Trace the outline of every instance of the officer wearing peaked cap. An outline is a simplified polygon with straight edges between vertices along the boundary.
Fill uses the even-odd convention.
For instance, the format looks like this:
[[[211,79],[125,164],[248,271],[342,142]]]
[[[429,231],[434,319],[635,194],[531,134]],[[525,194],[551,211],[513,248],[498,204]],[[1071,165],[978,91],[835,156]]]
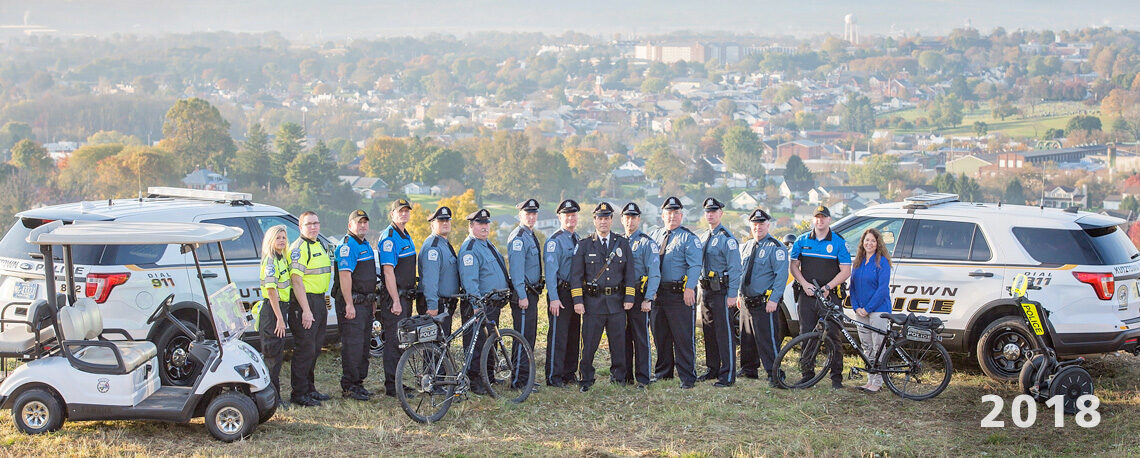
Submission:
[[[512,301],[511,306],[513,328],[521,334],[533,350],[537,335],[538,310],[535,306],[544,288],[544,280],[542,276],[542,263],[541,246],[535,233],[534,228],[538,218],[539,204],[535,199],[528,199],[517,204],[519,224],[508,236],[508,264],[516,299]],[[514,356],[518,368],[511,383],[529,380],[528,368],[529,364],[525,357]]]
[[[582,331],[582,357],[580,367],[580,388],[584,393],[595,383],[595,372],[593,362],[603,331],[608,335],[611,358],[611,381],[625,384],[627,371],[624,347],[626,320],[625,311],[633,308],[636,278],[634,274],[629,243],[625,237],[611,232],[613,208],[608,202],[601,202],[593,211],[593,221],[596,232],[580,241],[573,257],[570,280],[575,312],[583,316]]]
[[[658,357],[655,367],[655,376],[659,379],[673,378],[675,369],[683,389],[692,388],[696,381],[695,366],[695,289],[702,270],[701,256],[702,244],[696,235],[681,225],[683,218],[683,206],[678,198],[670,196],[662,203],[662,218],[664,227],[654,232],[653,239],[658,245],[661,270],[661,281],[657,294],[657,300],[651,311],[654,341],[658,351]]]
[[[635,294],[633,307],[626,312],[625,366],[627,370],[626,383],[637,383],[640,387],[651,383],[652,376],[649,340],[650,311],[660,283],[660,269],[659,246],[650,236],[640,230],[641,218],[641,211],[636,203],[630,202],[623,207],[621,220],[630,248],[635,280]]]
[[[427,314],[434,316],[442,313],[448,315],[441,323],[445,334],[450,334],[452,330],[452,317],[457,310],[459,288],[458,265],[456,251],[447,238],[452,229],[451,225],[452,213],[449,207],[443,206],[438,208],[428,220],[431,226],[432,233],[421,243],[421,255],[418,259],[419,263],[421,303],[425,304]]]
[[[579,239],[574,232],[577,226],[580,208],[577,202],[568,199],[561,202],[556,210],[560,223],[560,229],[548,238],[545,244],[544,255],[546,290],[549,308],[548,315],[549,325],[547,342],[546,384],[559,387],[577,382],[575,374],[578,364],[578,355],[580,335],[580,316],[570,311],[563,303],[570,305],[572,300],[570,284],[572,255]]]
[[[509,289],[511,282],[504,260],[489,240],[491,216],[487,209],[480,209],[468,215],[466,219],[470,221],[469,235],[463,242],[459,253],[460,263],[459,271],[460,281],[466,294],[479,297],[495,291]],[[482,347],[486,340],[484,335],[476,343],[470,368],[468,374],[472,381],[472,392],[479,394],[487,394],[486,387],[482,385],[480,368]],[[467,300],[461,302],[461,316],[465,322],[475,314],[473,305]],[[498,322],[501,307],[506,303],[492,304],[486,312],[488,319]],[[469,329],[463,335],[464,347],[468,348],[475,332],[483,333],[483,329]],[[487,361],[491,365],[494,361]]]
[[[739,296],[744,304],[740,308],[741,359],[742,373],[748,378],[758,378],[759,367],[762,363],[770,384],[777,382],[772,378],[775,354],[779,349],[779,313],[778,306],[783,296],[788,274],[788,260],[787,247],[770,234],[770,215],[758,207],[749,215],[750,236],[741,248],[743,270]]]
[[[734,329],[731,309],[737,307],[737,294],[740,278],[740,256],[738,242],[729,230],[721,224],[724,204],[709,196],[703,203],[705,219],[710,228],[702,236],[702,268],[700,280],[702,313],[701,318],[706,354],[707,372],[702,376],[702,380],[716,380],[715,387],[726,387],[734,384],[736,375]]]

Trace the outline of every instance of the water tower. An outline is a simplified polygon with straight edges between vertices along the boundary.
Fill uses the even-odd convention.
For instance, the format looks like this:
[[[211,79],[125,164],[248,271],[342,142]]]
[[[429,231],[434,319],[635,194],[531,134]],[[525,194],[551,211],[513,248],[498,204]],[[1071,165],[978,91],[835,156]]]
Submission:
[[[857,45],[859,40],[858,31],[858,25],[854,14],[848,13],[844,18],[844,39],[854,45]]]

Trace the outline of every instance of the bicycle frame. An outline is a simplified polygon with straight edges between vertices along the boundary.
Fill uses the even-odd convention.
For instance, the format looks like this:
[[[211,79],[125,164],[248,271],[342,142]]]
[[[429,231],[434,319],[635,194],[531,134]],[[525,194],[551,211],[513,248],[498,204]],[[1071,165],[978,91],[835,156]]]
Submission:
[[[899,341],[900,333],[891,329],[884,330],[852,319],[823,297],[816,296],[816,305],[826,311],[821,316],[814,330],[821,332],[825,339],[829,337],[828,330],[833,325],[837,327],[849,345],[855,349],[858,356],[863,360],[865,368],[852,367],[852,370],[874,374],[889,373],[902,373],[907,372],[902,370],[892,370],[883,366],[882,360],[886,349]],[[846,328],[845,324],[852,324],[885,337],[884,342],[879,347],[873,360],[868,356]],[[910,357],[906,352],[900,351],[900,357],[910,364]]]
[[[450,349],[454,341],[461,338],[464,333],[473,328],[479,329],[488,328],[493,333],[499,332],[495,322],[489,319],[486,312],[488,307],[495,306],[489,298],[480,298],[472,301],[473,305],[482,303],[482,306],[476,308],[473,316],[463,323],[459,329],[444,338],[440,345],[443,350],[444,357],[435,362],[432,368],[433,373],[439,374],[445,358],[454,364]],[[440,375],[437,383],[441,385],[461,385],[460,381],[465,377],[470,366],[481,335],[481,332],[474,332],[471,341],[464,349],[464,364],[458,368],[454,376]],[[462,393],[456,391],[457,395]]]

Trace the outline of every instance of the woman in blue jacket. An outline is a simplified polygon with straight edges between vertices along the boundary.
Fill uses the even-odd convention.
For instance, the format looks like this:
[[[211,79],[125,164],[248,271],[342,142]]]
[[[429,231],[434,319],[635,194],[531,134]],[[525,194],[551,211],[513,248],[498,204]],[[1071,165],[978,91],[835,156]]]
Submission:
[[[891,304],[889,292],[889,284],[891,277],[891,264],[887,250],[880,232],[874,229],[868,229],[862,235],[853,264],[850,293],[852,307],[858,321],[880,329],[889,329],[889,319],[879,317],[883,312],[891,312]],[[872,358],[883,343],[883,335],[859,328],[859,337],[865,353]],[[873,374],[868,377],[867,384],[857,388],[864,391],[878,392],[883,384],[882,375]]]

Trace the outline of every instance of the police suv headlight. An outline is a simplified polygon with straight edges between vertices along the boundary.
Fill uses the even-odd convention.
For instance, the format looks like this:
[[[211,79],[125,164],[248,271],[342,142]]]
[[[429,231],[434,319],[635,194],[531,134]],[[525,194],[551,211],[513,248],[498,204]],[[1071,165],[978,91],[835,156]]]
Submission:
[[[248,381],[256,379],[260,377],[259,373],[253,365],[253,364],[248,363],[240,365],[234,367],[235,371],[245,380]]]

